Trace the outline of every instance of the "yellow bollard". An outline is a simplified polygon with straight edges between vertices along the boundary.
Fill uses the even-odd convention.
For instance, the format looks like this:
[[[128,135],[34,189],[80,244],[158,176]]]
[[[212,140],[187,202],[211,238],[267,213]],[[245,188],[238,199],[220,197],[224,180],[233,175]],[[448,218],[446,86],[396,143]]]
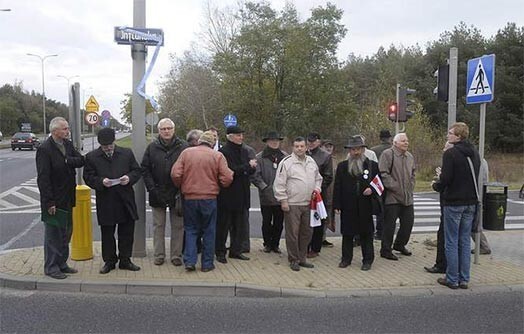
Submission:
[[[92,225],[91,202],[91,188],[85,185],[78,185],[76,188],[76,205],[73,209],[73,232],[71,242],[71,259],[76,261],[83,260],[88,260],[93,258],[93,248]]]

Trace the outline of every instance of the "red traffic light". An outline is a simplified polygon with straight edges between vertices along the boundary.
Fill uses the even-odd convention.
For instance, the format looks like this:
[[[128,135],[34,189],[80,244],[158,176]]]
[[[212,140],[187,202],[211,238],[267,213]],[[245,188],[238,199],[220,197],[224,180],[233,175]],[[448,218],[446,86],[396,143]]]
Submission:
[[[397,103],[393,102],[394,103],[390,103],[388,107],[388,119],[394,122],[398,121],[397,120],[397,116],[398,112]]]

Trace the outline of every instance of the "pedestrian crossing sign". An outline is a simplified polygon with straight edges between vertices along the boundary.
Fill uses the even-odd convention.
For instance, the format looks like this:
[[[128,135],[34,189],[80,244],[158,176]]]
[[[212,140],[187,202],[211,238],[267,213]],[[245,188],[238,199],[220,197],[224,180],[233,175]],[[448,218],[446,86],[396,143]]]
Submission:
[[[477,58],[471,59],[468,62],[466,96],[466,103],[469,104],[485,103],[493,101],[494,95],[495,64],[495,54],[487,55]]]

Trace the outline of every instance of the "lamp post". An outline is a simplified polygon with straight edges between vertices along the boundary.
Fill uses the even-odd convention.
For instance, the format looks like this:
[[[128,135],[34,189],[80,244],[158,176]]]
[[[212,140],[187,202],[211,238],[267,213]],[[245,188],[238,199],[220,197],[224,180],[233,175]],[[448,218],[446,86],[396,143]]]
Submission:
[[[58,75],[56,76],[65,79],[67,82],[67,90],[68,94],[69,106],[71,106],[71,96],[69,91],[71,86],[70,85],[70,80],[74,78],[80,77],[79,75],[75,75],[67,77],[62,75]]]
[[[44,71],[44,60],[50,57],[54,57],[58,56],[57,54],[47,55],[43,57],[39,55],[28,53],[26,54],[29,56],[33,56],[39,58],[41,62],[42,78],[42,92],[43,112],[43,127],[44,139],[46,136],[46,124],[45,103],[45,90]]]

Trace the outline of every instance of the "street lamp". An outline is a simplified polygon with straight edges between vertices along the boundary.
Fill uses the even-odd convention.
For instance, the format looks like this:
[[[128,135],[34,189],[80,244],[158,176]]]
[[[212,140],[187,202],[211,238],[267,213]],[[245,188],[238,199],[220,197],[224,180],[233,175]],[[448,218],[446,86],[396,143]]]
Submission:
[[[75,75],[67,77],[62,75],[58,75],[56,76],[65,79],[67,82],[67,89],[69,101],[69,105],[71,105],[70,93],[69,94],[70,86],[70,80],[74,78],[80,77],[79,75]]]
[[[47,55],[43,57],[39,55],[28,53],[26,54],[29,56],[33,56],[39,58],[41,62],[42,76],[42,91],[43,111],[43,129],[44,137],[46,137],[46,124],[45,103],[45,91],[44,72],[44,60],[50,57],[54,57],[58,56],[57,54]]]

